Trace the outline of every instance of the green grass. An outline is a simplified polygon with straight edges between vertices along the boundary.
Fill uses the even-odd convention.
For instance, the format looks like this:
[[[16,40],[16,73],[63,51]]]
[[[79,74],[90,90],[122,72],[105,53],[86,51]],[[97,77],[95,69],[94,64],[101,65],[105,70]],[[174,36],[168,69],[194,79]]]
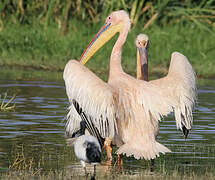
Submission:
[[[134,74],[135,68],[135,57],[136,51],[133,43],[137,34],[145,32],[149,35],[151,40],[150,57],[150,72],[156,74],[163,74],[167,72],[170,56],[173,51],[178,51],[183,53],[189,58],[195,69],[199,77],[215,77],[214,69],[215,45],[215,5],[215,0],[206,0],[198,1],[186,0],[182,1],[170,0],[159,1],[153,0],[137,0],[133,1],[125,0],[98,0],[86,1],[80,0],[76,1],[60,0],[47,0],[27,1],[19,0],[17,1],[8,1],[0,2],[0,66],[14,66],[31,67],[35,69],[41,69],[55,71],[62,71],[67,61],[72,58],[78,59],[90,41],[99,29],[107,15],[113,11],[123,9],[128,12],[132,21],[132,29],[129,35],[128,40],[123,51],[123,65],[128,73]],[[108,43],[93,59],[89,64],[90,68],[99,73],[108,71],[108,61],[114,41]]]
[[[126,180],[134,180],[132,179],[139,180],[143,179],[150,180],[173,180],[171,179],[179,180],[183,179],[190,180],[196,179],[201,180],[206,180],[204,179],[210,180],[214,180],[215,176],[211,173],[206,173],[201,175],[191,174],[181,175],[177,172],[179,171],[174,171],[171,175],[169,174],[163,174],[155,173],[153,174],[147,171],[143,171],[142,173],[134,175],[132,175],[121,173],[103,174],[97,173],[96,179],[102,179],[107,180],[111,179]],[[16,172],[10,172],[2,176],[2,179],[6,180],[19,179],[25,180],[32,179],[48,180],[59,179],[65,180],[72,179],[76,179],[83,180],[90,179],[91,175],[88,175],[88,179],[83,175],[78,174],[73,172],[69,170],[62,170],[60,171],[50,171],[45,174],[38,171],[33,173],[25,172],[20,173]],[[0,178],[1,180],[1,175]]]
[[[78,59],[91,40],[100,28],[102,23],[90,26],[82,23],[78,23],[76,20],[72,20],[69,31],[65,36],[61,35],[55,26],[49,26],[46,30],[38,25],[31,26],[27,25],[20,25],[8,24],[0,34],[0,66],[17,66],[54,71],[60,71],[62,72],[66,63],[70,59]],[[142,26],[137,26],[129,32],[127,41],[123,49],[123,58],[122,62],[125,71],[134,74],[136,70],[136,48],[134,43],[136,36],[140,33],[145,33],[149,35],[151,43],[149,53],[149,72],[152,73],[165,74],[167,71],[172,51],[178,51],[187,56],[193,66],[199,77],[215,77],[215,34],[207,31],[196,28],[195,24],[192,26],[177,24],[178,25],[162,27],[154,25],[143,32],[142,30]],[[109,67],[109,60],[112,48],[117,36],[97,52],[87,66],[94,71],[98,73],[103,73],[107,74]],[[214,27],[211,31],[215,31]]]
[[[120,168],[114,163],[110,166],[105,165],[106,158],[104,152],[103,155],[102,164],[97,166],[97,179],[151,179],[149,180],[158,179],[207,179],[211,180],[215,178],[214,166],[214,160],[212,159],[215,155],[214,146],[208,146],[204,144],[200,144],[196,145],[193,145],[190,155],[188,156],[178,153],[168,153],[155,159],[155,167],[154,172],[150,172],[150,161],[140,160],[136,160],[133,158],[128,158],[124,157],[123,167]],[[19,145],[15,144],[8,156],[9,162],[8,167],[0,167],[0,179],[47,179],[86,179],[84,176],[84,172],[79,162],[74,154],[73,148],[64,146],[59,146],[53,149],[53,148],[45,146],[39,147],[35,145],[33,149],[29,144],[23,145]],[[187,146],[174,146],[174,150],[178,152],[184,152]],[[88,172],[91,174],[93,169],[91,165],[87,165]],[[200,158],[198,152],[203,152],[202,157],[208,157],[208,159]],[[113,154],[115,163],[116,158],[116,154]]]

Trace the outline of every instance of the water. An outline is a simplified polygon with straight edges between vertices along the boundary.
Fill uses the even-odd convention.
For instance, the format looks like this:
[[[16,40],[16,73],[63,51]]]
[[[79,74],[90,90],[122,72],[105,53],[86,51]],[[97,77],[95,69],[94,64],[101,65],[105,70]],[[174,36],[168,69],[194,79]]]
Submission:
[[[0,168],[17,167],[24,163],[13,163],[20,159],[24,159],[28,165],[33,161],[33,166],[44,170],[63,169],[67,168],[74,169],[77,165],[77,160],[74,155],[73,149],[66,146],[66,142],[64,136],[64,118],[66,114],[66,110],[68,103],[63,82],[33,81],[22,81],[0,80],[0,93],[8,92],[9,98],[15,93],[16,95],[16,107],[14,111],[4,112],[0,112]],[[194,113],[194,126],[187,140],[185,141],[181,132],[176,129],[175,122],[171,116],[165,119],[160,125],[160,132],[158,140],[172,150],[172,153],[156,158],[155,170],[165,168],[174,170],[176,168],[184,172],[190,170],[197,172],[205,170],[209,170],[215,167],[215,80],[202,80],[199,87],[198,104]],[[131,174],[134,174],[148,168],[149,163],[143,160],[138,161],[131,158],[125,158],[124,163],[124,171]]]

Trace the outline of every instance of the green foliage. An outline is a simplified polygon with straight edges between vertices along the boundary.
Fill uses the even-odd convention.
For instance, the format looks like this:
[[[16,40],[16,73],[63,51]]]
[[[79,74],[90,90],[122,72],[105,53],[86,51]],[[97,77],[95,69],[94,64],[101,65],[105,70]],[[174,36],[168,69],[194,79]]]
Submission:
[[[197,27],[209,30],[211,26],[215,26],[215,0],[205,0],[199,1],[185,0],[181,1],[171,0],[136,0],[132,1],[126,0],[85,0],[87,1],[79,0],[74,1],[68,0],[39,0],[35,1],[27,0],[26,1],[20,0],[14,1],[8,0],[0,3],[0,19],[3,25],[9,22],[17,24],[43,24],[45,28],[51,23],[55,23],[60,30],[64,25],[68,23],[69,17],[77,19],[87,23],[95,23],[99,22],[111,12],[114,10],[124,9],[129,12],[134,26],[136,26],[139,22],[142,26],[146,23],[152,23],[152,21],[158,25],[164,26],[169,24],[182,23],[190,24],[194,23]]]
[[[186,55],[190,60],[197,72],[198,76],[210,77],[215,75],[213,70],[215,67],[214,59],[215,55],[215,36],[213,32],[215,32],[215,0],[205,0],[199,1],[185,0],[181,1],[171,0],[158,1],[152,0],[136,0],[132,1],[124,0],[78,0],[74,1],[68,0],[39,0],[35,1],[27,0],[26,1],[20,0],[14,1],[10,0],[0,1],[0,65],[31,67],[38,69],[53,70],[62,71],[67,61],[72,58],[78,59],[87,45],[99,29],[107,15],[114,10],[124,9],[130,14],[133,24],[123,51],[123,65],[126,71],[132,74],[136,68],[136,49],[134,43],[136,36],[140,33],[146,33],[150,36],[151,45],[149,54],[150,58],[150,72],[157,73],[166,73],[169,63],[172,51],[178,51]],[[115,38],[98,52],[90,62],[88,66],[99,74],[108,71],[108,61]]]
[[[69,27],[68,33],[63,36],[56,30],[55,26],[50,26],[45,30],[40,26],[34,26],[24,25],[20,26],[14,25],[7,25],[0,34],[0,65],[30,67],[36,69],[40,69],[56,71],[62,71],[69,59],[79,59],[84,50],[96,33],[100,28],[100,24],[92,26],[89,28],[87,24],[80,24],[77,20],[73,20]],[[136,67],[136,48],[134,43],[136,36],[140,33],[145,33],[149,35],[151,45],[149,51],[149,72],[163,74],[167,72],[172,52],[177,51],[182,53],[187,56],[197,73],[198,77],[211,77],[215,75],[214,69],[215,65],[214,56],[215,58],[215,41],[213,41],[215,35],[206,31],[197,28],[194,26],[178,24],[174,26],[167,26],[162,28],[154,24],[143,32],[141,25],[137,25],[135,28],[131,30],[123,50],[123,61],[122,61],[125,71],[134,75]],[[98,74],[108,74],[109,62],[111,51],[117,37],[115,37],[97,52],[93,58],[87,65]],[[215,27],[210,30],[215,32]]]

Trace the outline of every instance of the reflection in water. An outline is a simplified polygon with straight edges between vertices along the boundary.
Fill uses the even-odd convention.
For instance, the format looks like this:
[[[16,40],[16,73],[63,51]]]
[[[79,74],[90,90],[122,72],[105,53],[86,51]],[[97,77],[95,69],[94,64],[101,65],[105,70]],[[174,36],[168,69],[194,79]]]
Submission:
[[[85,176],[85,172],[84,172],[83,168],[80,163],[75,162],[70,165],[68,166],[67,167],[68,170],[73,172],[73,175],[77,177],[77,175],[84,176]],[[99,174],[111,174],[114,169],[113,167],[108,165],[105,163],[101,163],[100,165],[96,166],[96,173]],[[94,166],[92,165],[86,164],[87,172],[91,175],[93,175],[94,171]]]
[[[7,112],[0,112],[0,167],[8,167],[13,163],[16,158],[25,158],[26,162],[33,158],[35,167],[45,170],[56,169],[69,169],[79,174],[83,172],[79,162],[74,155],[73,148],[66,146],[64,135],[64,118],[66,114],[68,103],[63,83],[32,81],[2,81],[1,79],[0,84],[1,93],[6,92],[10,95],[17,94],[16,99],[16,107],[15,111]],[[194,126],[186,141],[183,139],[183,134],[176,129],[175,122],[171,116],[165,119],[160,125],[160,134],[158,138],[159,142],[164,144],[173,152],[162,156],[155,160],[155,171],[159,169],[164,169],[173,170],[178,169],[183,172],[190,170],[200,172],[207,169],[214,168],[215,156],[215,102],[215,81],[211,81],[209,86],[200,87],[198,105],[194,114]],[[97,167],[97,171],[101,171],[105,173],[116,171],[132,174],[137,174],[145,170],[150,170],[150,161],[136,160],[132,158],[124,158],[123,166],[117,166],[117,163],[112,164],[112,166],[105,164],[106,157],[104,157],[102,165]],[[88,166],[89,170],[94,166]],[[117,159],[116,154],[113,159]],[[200,169],[198,167],[205,167]]]

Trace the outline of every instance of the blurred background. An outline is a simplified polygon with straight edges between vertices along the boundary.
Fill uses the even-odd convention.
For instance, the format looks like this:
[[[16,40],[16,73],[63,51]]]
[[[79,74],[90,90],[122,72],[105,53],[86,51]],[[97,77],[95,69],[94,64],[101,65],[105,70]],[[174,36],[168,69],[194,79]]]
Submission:
[[[180,1],[172,0],[135,0],[131,1],[127,0],[44,0],[5,0],[0,2],[0,66],[13,66],[30,67],[34,69],[44,69],[54,71],[62,71],[66,63],[69,59],[78,59],[90,41],[98,31],[108,15],[115,10],[123,9],[129,13],[132,21],[132,27],[123,51],[123,65],[128,73],[134,73],[136,64],[136,51],[134,43],[136,36],[140,33],[145,33],[149,35],[151,43],[149,55],[150,59],[150,73],[162,74],[166,73],[168,68],[171,54],[174,51],[178,51],[184,54],[191,62],[199,77],[214,77],[215,73],[215,0],[184,0]],[[115,39],[109,43],[97,53],[89,64],[94,71],[99,73],[108,71],[109,59],[110,55]]]

